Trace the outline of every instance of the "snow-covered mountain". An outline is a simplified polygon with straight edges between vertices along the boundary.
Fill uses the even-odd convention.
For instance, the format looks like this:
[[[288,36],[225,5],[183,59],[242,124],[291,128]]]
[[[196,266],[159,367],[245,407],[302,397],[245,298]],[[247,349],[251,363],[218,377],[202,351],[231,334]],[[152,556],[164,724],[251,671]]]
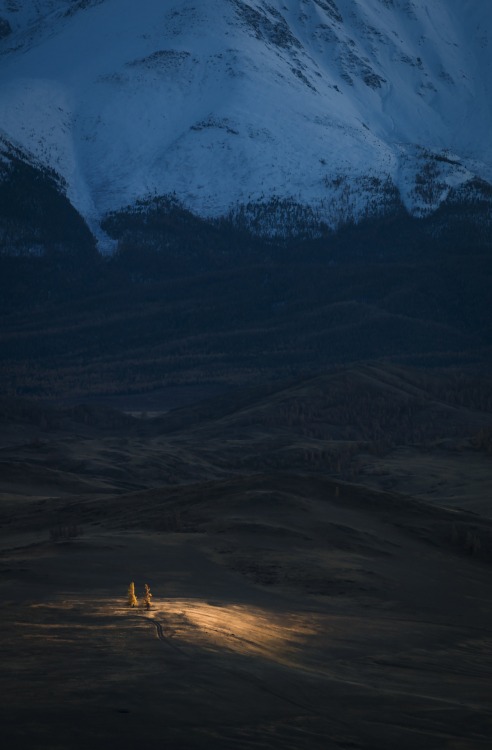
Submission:
[[[94,230],[107,214],[151,197],[173,195],[188,209],[203,217],[231,216],[250,223],[258,233],[296,232],[296,220],[337,226],[347,220],[393,211],[401,201],[412,214],[425,217],[444,201],[474,196],[482,181],[492,181],[492,4],[486,0],[138,0],[0,0],[0,133],[5,161],[10,143],[61,176],[69,199]]]

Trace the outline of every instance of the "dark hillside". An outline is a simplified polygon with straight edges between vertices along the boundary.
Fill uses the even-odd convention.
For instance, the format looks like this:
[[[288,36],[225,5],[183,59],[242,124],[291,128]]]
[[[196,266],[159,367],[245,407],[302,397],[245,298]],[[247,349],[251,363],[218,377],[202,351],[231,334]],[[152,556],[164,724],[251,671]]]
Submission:
[[[84,264],[89,256],[94,258],[96,251],[95,241],[85,221],[71,204],[65,194],[65,185],[55,171],[34,163],[20,150],[4,142],[0,137],[0,259],[4,262],[3,256],[11,257],[68,256],[75,257],[78,264]]]

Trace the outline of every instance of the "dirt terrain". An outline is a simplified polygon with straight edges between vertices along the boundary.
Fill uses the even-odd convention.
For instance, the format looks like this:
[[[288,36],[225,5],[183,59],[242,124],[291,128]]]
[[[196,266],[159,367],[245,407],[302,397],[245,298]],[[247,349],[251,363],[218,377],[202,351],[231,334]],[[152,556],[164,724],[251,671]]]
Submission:
[[[1,725],[5,747],[46,750],[134,748],[142,744],[174,748],[249,748],[403,750],[488,750],[492,743],[492,530],[491,507],[492,471],[486,442],[491,419],[487,392],[475,390],[474,403],[464,403],[452,380],[426,379],[409,371],[365,367],[295,384],[221,396],[156,418],[133,418],[98,405],[66,409],[13,400],[2,406],[0,463]],[[154,596],[151,610],[127,608],[124,595],[132,580],[140,597],[147,582]]]

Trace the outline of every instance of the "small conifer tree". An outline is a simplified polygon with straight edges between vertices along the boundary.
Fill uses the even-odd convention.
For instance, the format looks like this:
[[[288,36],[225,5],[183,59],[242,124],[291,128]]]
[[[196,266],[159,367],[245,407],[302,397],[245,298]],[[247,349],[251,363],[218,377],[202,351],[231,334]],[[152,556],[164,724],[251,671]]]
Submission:
[[[135,594],[135,585],[133,581],[129,584],[127,595],[127,605],[130,607],[136,607],[138,603],[137,598]]]
[[[151,608],[151,604],[152,594],[150,591],[149,585],[145,583],[144,588],[144,592],[143,603],[146,609],[148,610]]]

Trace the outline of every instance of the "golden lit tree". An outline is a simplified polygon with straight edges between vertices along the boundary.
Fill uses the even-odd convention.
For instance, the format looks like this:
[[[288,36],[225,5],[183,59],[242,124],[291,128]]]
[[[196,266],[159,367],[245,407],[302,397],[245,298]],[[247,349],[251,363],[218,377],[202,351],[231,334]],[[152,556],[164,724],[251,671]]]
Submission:
[[[151,604],[152,594],[150,591],[149,585],[145,583],[144,588],[144,592],[143,603],[145,607],[147,610],[151,608]]]
[[[135,585],[133,581],[129,585],[127,593],[127,605],[130,607],[136,607],[138,603],[137,598],[135,594]]]

